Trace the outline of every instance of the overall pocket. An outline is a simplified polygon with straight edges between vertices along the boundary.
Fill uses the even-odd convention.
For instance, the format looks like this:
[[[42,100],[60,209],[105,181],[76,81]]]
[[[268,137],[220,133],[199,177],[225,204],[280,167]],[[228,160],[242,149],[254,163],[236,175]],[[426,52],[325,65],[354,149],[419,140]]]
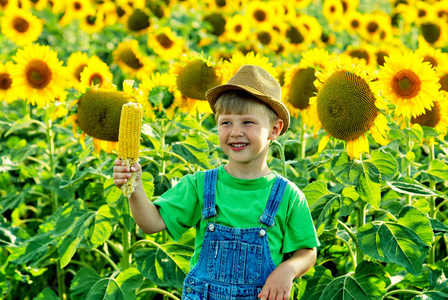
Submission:
[[[208,255],[207,270],[212,279],[223,283],[234,284],[252,284],[261,276],[262,264],[263,247],[259,245],[254,245],[237,241],[211,241]]]

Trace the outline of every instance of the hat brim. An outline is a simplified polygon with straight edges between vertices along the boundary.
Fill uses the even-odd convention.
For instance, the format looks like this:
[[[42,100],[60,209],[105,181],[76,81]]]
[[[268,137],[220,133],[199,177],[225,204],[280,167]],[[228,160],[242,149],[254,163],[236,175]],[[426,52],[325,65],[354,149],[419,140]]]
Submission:
[[[210,89],[205,93],[205,97],[209,103],[213,113],[216,113],[215,108],[215,104],[220,95],[224,92],[232,90],[240,90],[245,91],[252,95],[261,101],[265,103],[275,111],[279,117],[279,118],[283,120],[283,126],[282,130],[280,134],[281,136],[289,128],[290,120],[290,115],[289,111],[284,103],[280,101],[275,100],[261,93],[257,90],[248,86],[231,84],[223,84]]]

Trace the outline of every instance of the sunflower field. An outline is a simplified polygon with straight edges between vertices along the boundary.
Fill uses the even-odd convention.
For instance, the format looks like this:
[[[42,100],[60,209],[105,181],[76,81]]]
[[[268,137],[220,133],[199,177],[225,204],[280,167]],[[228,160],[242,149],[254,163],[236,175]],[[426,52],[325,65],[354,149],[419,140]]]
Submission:
[[[448,299],[448,92],[448,0],[257,0],[0,0],[0,246],[0,296],[5,299],[179,299],[194,247],[194,229],[189,230],[176,244],[163,232],[147,236],[135,225],[127,199],[113,183],[113,167],[117,154],[120,113],[123,103],[140,102],[144,111],[139,161],[143,168],[146,193],[153,201],[184,176],[227,162],[218,142],[216,124],[205,97],[205,90],[226,82],[244,64],[260,65],[274,76],[282,86],[283,100],[292,114],[290,129],[272,144],[268,159],[269,167],[293,181],[306,195],[320,241],[316,266],[294,283],[291,299]]]

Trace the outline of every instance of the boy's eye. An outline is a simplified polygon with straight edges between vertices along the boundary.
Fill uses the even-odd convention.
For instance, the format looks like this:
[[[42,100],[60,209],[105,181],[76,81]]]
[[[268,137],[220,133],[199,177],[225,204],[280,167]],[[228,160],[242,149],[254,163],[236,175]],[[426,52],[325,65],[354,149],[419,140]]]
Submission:
[[[225,121],[221,122],[221,125],[228,125],[231,123],[228,121]]]
[[[245,121],[244,124],[252,124],[255,122],[251,121]]]

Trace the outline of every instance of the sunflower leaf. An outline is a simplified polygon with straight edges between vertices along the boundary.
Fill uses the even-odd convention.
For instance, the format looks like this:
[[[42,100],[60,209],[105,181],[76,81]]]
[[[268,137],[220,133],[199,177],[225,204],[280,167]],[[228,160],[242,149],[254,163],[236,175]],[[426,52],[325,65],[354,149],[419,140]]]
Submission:
[[[392,262],[404,267],[409,272],[417,277],[422,271],[422,265],[431,246],[433,235],[433,230],[427,217],[417,209],[406,205],[400,213],[396,222],[381,222],[369,223],[359,228],[357,234],[359,245],[364,253],[382,262]]]
[[[443,181],[447,181],[448,179],[448,165],[443,162],[439,160],[436,159],[431,161],[429,170],[426,171],[426,173],[430,174],[430,175],[442,180]]]

